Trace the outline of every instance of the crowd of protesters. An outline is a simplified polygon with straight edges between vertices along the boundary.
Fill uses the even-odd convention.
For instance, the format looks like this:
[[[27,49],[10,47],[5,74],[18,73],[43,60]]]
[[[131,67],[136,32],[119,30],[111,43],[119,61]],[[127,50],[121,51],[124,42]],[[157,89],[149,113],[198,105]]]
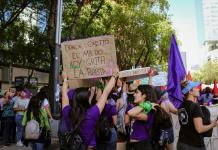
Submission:
[[[204,115],[200,105],[209,105],[218,103],[216,92],[213,95],[209,87],[200,92],[198,88],[200,82],[184,81],[181,84],[184,101],[179,108],[176,108],[170,100],[167,92],[159,87],[154,87],[151,82],[153,73],[151,69],[149,72],[149,83],[146,85],[138,85],[132,82],[127,82],[126,79],[119,79],[119,69],[114,69],[112,77],[102,78],[95,86],[89,87],[82,87],[74,89],[69,88],[66,72],[62,75],[63,81],[61,99],[61,104],[62,110],[58,133],[61,150],[95,150],[117,150],[117,142],[121,142],[126,143],[126,150],[139,150],[143,149],[150,150],[174,150],[174,135],[172,118],[171,113],[178,115],[178,119],[181,126],[177,146],[177,150],[206,150],[204,142],[204,133],[206,133],[218,125],[217,121],[210,121],[206,125],[204,122]],[[33,150],[44,150],[47,146],[45,142],[47,134],[51,129],[49,121],[52,117],[49,107],[47,92],[47,88],[43,87],[37,94],[32,95],[29,89],[19,87],[15,92],[10,90],[6,91],[0,100],[1,114],[1,146],[8,146],[15,142],[18,147],[29,144]],[[33,140],[25,140],[26,132],[25,128],[32,119],[37,120],[42,130],[39,137]]]
[[[202,92],[201,90],[201,95],[199,99],[199,103],[202,105],[204,105],[208,106],[212,104],[217,104],[218,102],[218,89],[214,88],[214,89],[209,88],[211,87],[206,87]]]
[[[62,121],[66,125],[60,124],[59,129],[60,146],[63,150],[73,148],[82,150],[86,149],[90,150],[94,149],[101,150],[116,150],[116,142],[126,142],[126,150],[139,150],[143,149],[150,150],[174,150],[174,135],[172,118],[171,113],[178,115],[179,122],[181,127],[178,140],[177,147],[178,150],[206,150],[204,143],[204,133],[208,132],[218,125],[217,120],[211,121],[207,124],[204,124],[202,109],[199,104],[210,105],[209,100],[203,99],[205,93],[208,98],[207,89],[200,94],[198,87],[200,83],[189,81],[185,81],[181,83],[182,93],[184,97],[184,101],[178,109],[173,104],[169,99],[168,93],[158,87],[155,87],[151,85],[152,72],[149,71],[149,85],[138,85],[118,78],[119,73],[118,70],[114,70],[112,77],[101,80],[98,85],[88,88],[84,88],[68,89],[68,81],[66,73],[63,73],[62,108]],[[103,116],[106,116],[109,122],[110,130],[110,138],[106,139],[107,130],[104,130],[104,135],[99,136],[101,129],[99,126],[103,120]],[[78,135],[82,141],[76,141],[73,138],[66,143],[63,132],[73,136]],[[214,96],[209,96],[213,98],[211,103],[215,104]],[[75,144],[79,147],[72,147],[71,142]]]
[[[0,143],[1,147],[10,147],[11,144],[16,143],[16,146],[21,147],[30,144],[33,150],[43,150],[44,148],[44,140],[42,136],[41,139],[37,140],[25,140],[25,128],[27,124],[27,122],[34,118],[36,120],[40,122],[40,127],[44,128],[42,129],[50,130],[50,126],[48,120],[53,118],[50,111],[48,99],[47,94],[47,87],[45,87],[41,88],[39,92],[35,95],[33,96],[30,90],[26,88],[22,87],[16,87],[16,91],[14,93],[14,91],[10,89],[5,91],[3,95],[0,99],[1,116],[0,125],[0,134],[1,138]]]

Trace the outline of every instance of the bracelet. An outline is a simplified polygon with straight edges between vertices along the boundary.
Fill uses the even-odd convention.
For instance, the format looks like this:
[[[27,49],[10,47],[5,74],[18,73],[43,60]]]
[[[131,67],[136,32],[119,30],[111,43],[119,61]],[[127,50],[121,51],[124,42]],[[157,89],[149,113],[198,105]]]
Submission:
[[[145,114],[146,113],[149,113],[151,111],[152,107],[152,105],[150,101],[145,101],[147,102],[143,102],[139,103],[139,108],[140,106],[143,110],[144,109]]]

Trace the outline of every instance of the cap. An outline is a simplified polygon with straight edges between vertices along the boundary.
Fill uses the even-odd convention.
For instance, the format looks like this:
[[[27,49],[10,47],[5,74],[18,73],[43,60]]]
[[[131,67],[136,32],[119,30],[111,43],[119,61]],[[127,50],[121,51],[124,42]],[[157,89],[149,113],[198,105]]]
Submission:
[[[127,94],[134,94],[134,92],[137,88],[138,87],[135,83],[131,83],[129,86],[129,90],[128,90]]]
[[[183,94],[187,94],[190,90],[200,85],[200,82],[197,82],[187,81],[187,83],[186,87],[183,88],[182,91]]]

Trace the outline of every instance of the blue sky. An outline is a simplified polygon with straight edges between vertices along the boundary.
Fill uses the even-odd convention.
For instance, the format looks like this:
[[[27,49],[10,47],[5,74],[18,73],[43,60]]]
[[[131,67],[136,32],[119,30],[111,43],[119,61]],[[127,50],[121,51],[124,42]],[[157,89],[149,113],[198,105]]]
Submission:
[[[187,52],[187,71],[190,70],[194,66],[198,65],[202,65],[204,58],[202,57],[206,55],[205,54],[203,47],[204,34],[202,15],[201,0],[169,0],[170,7],[169,10],[170,17],[173,24],[174,29],[176,30],[176,34],[181,44],[179,47],[180,51],[184,51]]]

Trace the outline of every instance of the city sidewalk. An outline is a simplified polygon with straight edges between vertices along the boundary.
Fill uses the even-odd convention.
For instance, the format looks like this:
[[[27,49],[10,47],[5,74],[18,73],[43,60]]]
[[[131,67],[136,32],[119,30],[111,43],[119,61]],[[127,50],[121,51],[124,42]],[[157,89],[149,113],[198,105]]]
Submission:
[[[32,150],[30,146],[28,147],[22,146],[24,147],[18,147],[17,148],[16,143],[15,143],[11,145],[6,147],[5,146],[1,147],[3,146],[0,146],[0,150]],[[58,139],[54,139],[54,137],[51,142],[51,144],[49,148],[49,150],[59,150],[59,148]]]
[[[25,147],[17,147],[16,144],[13,144],[7,147],[0,147],[0,150],[32,150],[30,146],[28,147],[23,146]],[[52,142],[49,148],[49,150],[59,150],[58,139],[52,139]],[[125,150],[125,143],[117,143],[117,150]]]
[[[208,141],[207,139],[205,142],[206,150],[218,150],[218,143],[217,139],[212,139]],[[0,147],[0,150],[32,150],[30,146],[28,147],[17,147],[16,144],[14,144],[8,147]],[[59,150],[58,140],[56,139],[52,139],[52,142],[48,150]],[[125,143],[117,143],[117,150],[125,150]]]

